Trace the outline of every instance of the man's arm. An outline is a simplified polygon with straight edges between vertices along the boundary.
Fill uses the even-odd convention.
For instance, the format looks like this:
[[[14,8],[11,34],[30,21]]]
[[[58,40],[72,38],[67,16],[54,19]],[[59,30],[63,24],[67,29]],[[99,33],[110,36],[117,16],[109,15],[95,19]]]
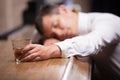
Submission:
[[[93,24],[92,28],[90,24],[90,27],[91,29],[90,32],[84,35],[79,36],[69,39],[66,40],[61,42],[56,43],[61,49],[63,55],[62,56],[70,57],[71,56],[78,55],[83,56],[87,56],[92,54],[96,54],[104,48],[102,47],[105,47],[109,45],[109,44],[116,43],[117,40],[119,40],[119,36],[117,35],[120,35],[119,29],[120,30],[119,24],[120,22],[120,18],[117,17],[110,14],[103,14],[105,15],[101,15],[101,17],[97,18],[96,19],[93,23],[92,21],[92,26]]]
[[[44,43],[42,44],[47,45],[51,45],[60,41],[61,40],[59,40],[55,38],[51,38],[44,40]]]

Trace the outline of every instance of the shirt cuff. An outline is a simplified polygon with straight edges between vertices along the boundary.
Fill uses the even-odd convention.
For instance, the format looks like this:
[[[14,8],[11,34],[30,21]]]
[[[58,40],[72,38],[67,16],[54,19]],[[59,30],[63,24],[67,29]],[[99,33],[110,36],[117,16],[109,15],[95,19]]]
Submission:
[[[61,57],[66,57],[64,58],[68,57],[64,54],[63,50],[65,48],[62,46],[66,46],[61,44],[63,43],[58,42],[60,43],[55,43],[59,48],[61,53]]]
[[[69,57],[80,54],[73,48],[72,43],[71,45],[67,39],[67,42],[63,41],[61,42],[55,43],[58,47],[59,45],[60,50],[61,48],[62,56],[60,57]]]

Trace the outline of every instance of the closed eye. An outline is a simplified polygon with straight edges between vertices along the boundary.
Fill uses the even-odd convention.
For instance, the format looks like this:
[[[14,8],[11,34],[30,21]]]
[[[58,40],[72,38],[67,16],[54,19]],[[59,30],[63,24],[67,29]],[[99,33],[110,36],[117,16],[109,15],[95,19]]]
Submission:
[[[58,38],[56,34],[52,34],[52,38]]]
[[[57,28],[57,25],[52,26],[55,28]]]

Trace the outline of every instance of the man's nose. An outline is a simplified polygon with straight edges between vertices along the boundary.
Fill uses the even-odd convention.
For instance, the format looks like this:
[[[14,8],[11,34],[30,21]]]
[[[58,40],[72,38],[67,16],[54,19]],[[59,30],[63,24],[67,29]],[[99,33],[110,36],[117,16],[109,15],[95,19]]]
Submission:
[[[56,29],[55,31],[54,29],[54,33],[57,37],[57,38],[61,39],[63,35],[62,32],[62,30],[60,30]]]

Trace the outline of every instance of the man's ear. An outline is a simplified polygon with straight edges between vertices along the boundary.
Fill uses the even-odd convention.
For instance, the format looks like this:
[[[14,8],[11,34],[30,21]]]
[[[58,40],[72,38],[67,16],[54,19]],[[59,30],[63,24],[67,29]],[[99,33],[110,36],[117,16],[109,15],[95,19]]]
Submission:
[[[67,9],[68,8],[63,5],[62,5],[57,9],[59,9],[59,13],[60,13],[64,14],[65,12],[65,14],[71,12]]]

